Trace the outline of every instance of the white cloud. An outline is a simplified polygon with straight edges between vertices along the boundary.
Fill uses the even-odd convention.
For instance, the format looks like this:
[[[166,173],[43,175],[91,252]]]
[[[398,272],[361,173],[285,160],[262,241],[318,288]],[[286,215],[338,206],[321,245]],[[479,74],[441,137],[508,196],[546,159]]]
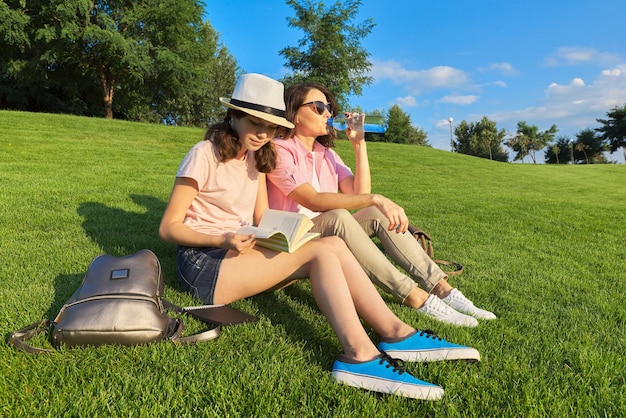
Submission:
[[[455,88],[469,83],[470,79],[466,72],[447,66],[439,66],[424,70],[412,70],[404,68],[401,64],[395,61],[382,61],[373,59],[370,75],[378,82],[385,80],[390,80],[395,84],[402,85],[407,92],[412,95],[418,94],[424,91],[442,88]]]
[[[449,131],[450,125],[450,120],[448,119],[444,119],[442,120],[437,120],[435,124],[437,128],[441,129],[444,128],[448,129]],[[456,123],[454,117],[452,123]]]
[[[551,67],[566,65],[573,65],[590,63],[604,66],[605,65],[614,65],[620,61],[618,55],[605,52],[598,51],[592,48],[580,47],[561,47],[551,55],[544,59],[544,65]]]
[[[622,75],[622,70],[621,70],[618,68],[611,70],[606,70],[602,71],[602,75],[605,76],[615,76],[620,77],[618,76]]]
[[[575,78],[567,85],[560,85],[556,83],[552,83],[548,86],[547,93],[548,96],[552,94],[558,94],[563,92],[572,91],[579,87],[584,87],[586,82],[581,78]]]
[[[510,63],[505,62],[501,63],[492,63],[485,67],[480,67],[478,71],[485,72],[496,72],[505,75],[510,76],[514,76],[519,75],[519,71],[514,68]]]
[[[555,124],[559,127],[561,133],[573,133],[589,127],[597,126],[596,118],[603,118],[612,107],[625,105],[626,101],[626,63],[611,69],[602,70],[592,83],[588,84],[581,78],[574,78],[567,84],[550,83],[546,89],[544,97],[540,104],[519,110],[496,112],[488,117],[500,122],[508,122],[515,123],[520,120],[524,120],[539,126]]]
[[[404,97],[400,97],[396,98],[394,102],[401,106],[408,107],[414,107],[417,105],[417,101],[415,97],[413,96],[406,96]]]
[[[560,85],[552,82],[546,91],[546,102],[553,106],[567,107],[567,104],[578,103],[576,104],[585,103],[587,109],[594,112],[600,111],[605,113],[615,106],[624,104],[626,101],[626,65],[607,70],[602,71],[598,77],[592,84],[588,85],[580,78],[575,78],[567,85]],[[600,113],[597,117],[604,116]]]
[[[471,104],[475,102],[479,99],[479,96],[473,95],[448,95],[440,99],[439,102],[445,103],[449,103],[459,105],[467,105]]]

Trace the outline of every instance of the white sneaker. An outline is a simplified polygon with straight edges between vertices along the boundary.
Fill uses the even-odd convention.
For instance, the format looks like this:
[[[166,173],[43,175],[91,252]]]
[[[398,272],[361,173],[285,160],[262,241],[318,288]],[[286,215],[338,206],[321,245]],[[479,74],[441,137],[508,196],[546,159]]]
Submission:
[[[475,318],[456,311],[456,310],[442,302],[442,300],[431,294],[421,308],[416,309],[417,311],[432,317],[443,322],[459,326],[475,327],[479,324]]]
[[[472,316],[479,319],[489,320],[496,319],[496,315],[491,312],[476,307],[473,302],[466,298],[458,289],[454,288],[447,297],[440,299],[454,309]]]

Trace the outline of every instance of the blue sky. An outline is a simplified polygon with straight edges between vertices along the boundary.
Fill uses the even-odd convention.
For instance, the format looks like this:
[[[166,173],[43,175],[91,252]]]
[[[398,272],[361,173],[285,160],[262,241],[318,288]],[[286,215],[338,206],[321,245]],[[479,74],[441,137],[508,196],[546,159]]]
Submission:
[[[372,84],[365,87],[362,95],[350,99],[351,104],[366,110],[387,110],[396,103],[410,116],[413,124],[425,130],[434,148],[450,150],[450,116],[454,120],[452,126],[463,120],[474,122],[485,116],[497,122],[498,127],[514,133],[518,121],[523,120],[544,130],[555,124],[559,129],[557,136],[571,137],[585,128],[598,128],[597,118],[604,118],[611,108],[626,103],[626,37],[623,30],[626,7],[624,0],[577,0],[475,1],[365,0],[353,24],[372,17],[376,25],[370,35],[362,40],[362,45],[370,54]],[[278,53],[284,47],[297,45],[304,33],[287,25],[287,18],[296,14],[283,0],[206,0],[206,17],[220,34],[221,41],[234,56],[244,71],[261,73],[278,79],[285,75],[284,60]],[[608,157],[623,163],[621,150]]]

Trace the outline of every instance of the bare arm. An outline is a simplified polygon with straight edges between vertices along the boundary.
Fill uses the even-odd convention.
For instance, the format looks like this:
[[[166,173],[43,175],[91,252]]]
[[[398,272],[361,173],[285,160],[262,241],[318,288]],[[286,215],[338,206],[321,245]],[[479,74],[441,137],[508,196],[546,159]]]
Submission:
[[[355,155],[355,174],[350,183],[346,181],[341,192],[349,194],[367,194],[371,193],[371,176],[366,143],[364,139],[364,133],[347,129],[346,134],[351,142]]]
[[[315,212],[323,212],[328,210],[341,208],[349,210],[365,208],[365,207],[376,206],[389,221],[389,230],[396,229],[400,232],[406,231],[408,227],[408,219],[402,207],[382,195],[372,194],[319,193],[313,188],[310,183],[305,183],[293,190],[288,196],[301,205]],[[351,179],[344,179],[343,183]]]
[[[348,128],[345,132],[352,145],[355,153],[355,175],[343,179],[338,185],[340,193],[319,193],[308,183],[302,185],[291,192],[289,197],[301,205],[315,212],[323,212],[328,210],[341,208],[349,210],[358,209],[372,206],[376,206],[389,221],[389,230],[395,229],[399,232],[406,232],[409,222],[403,208],[384,196],[371,193],[371,176],[366,144],[363,131],[357,131]]]
[[[266,175],[263,173],[259,173],[259,188],[257,194],[257,198],[255,203],[254,216],[254,222],[257,226],[259,224],[262,216],[265,211],[269,207],[266,180]]]

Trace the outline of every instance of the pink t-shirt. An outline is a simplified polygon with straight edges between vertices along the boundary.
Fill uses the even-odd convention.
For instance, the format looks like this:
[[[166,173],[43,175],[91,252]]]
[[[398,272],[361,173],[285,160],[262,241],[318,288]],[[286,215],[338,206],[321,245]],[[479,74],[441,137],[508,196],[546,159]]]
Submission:
[[[352,176],[352,171],[344,163],[336,152],[331,149],[325,147],[315,140],[312,155],[296,137],[286,139],[274,139],[278,156],[276,168],[267,175],[268,180],[267,187],[270,208],[295,212],[300,210],[298,203],[289,198],[289,194],[298,187],[304,184],[312,182],[313,166],[313,154],[316,159],[315,164],[320,186],[319,192],[330,192],[337,193],[339,182],[348,177]]]
[[[184,223],[193,229],[208,234],[220,235],[225,232],[236,231],[244,224],[252,224],[254,208],[258,189],[258,181],[259,173],[255,167],[254,153],[249,151],[243,161],[234,159],[221,163],[211,141],[205,140],[196,144],[187,154],[179,166],[177,177],[193,178],[197,183],[200,190],[187,210]]]

